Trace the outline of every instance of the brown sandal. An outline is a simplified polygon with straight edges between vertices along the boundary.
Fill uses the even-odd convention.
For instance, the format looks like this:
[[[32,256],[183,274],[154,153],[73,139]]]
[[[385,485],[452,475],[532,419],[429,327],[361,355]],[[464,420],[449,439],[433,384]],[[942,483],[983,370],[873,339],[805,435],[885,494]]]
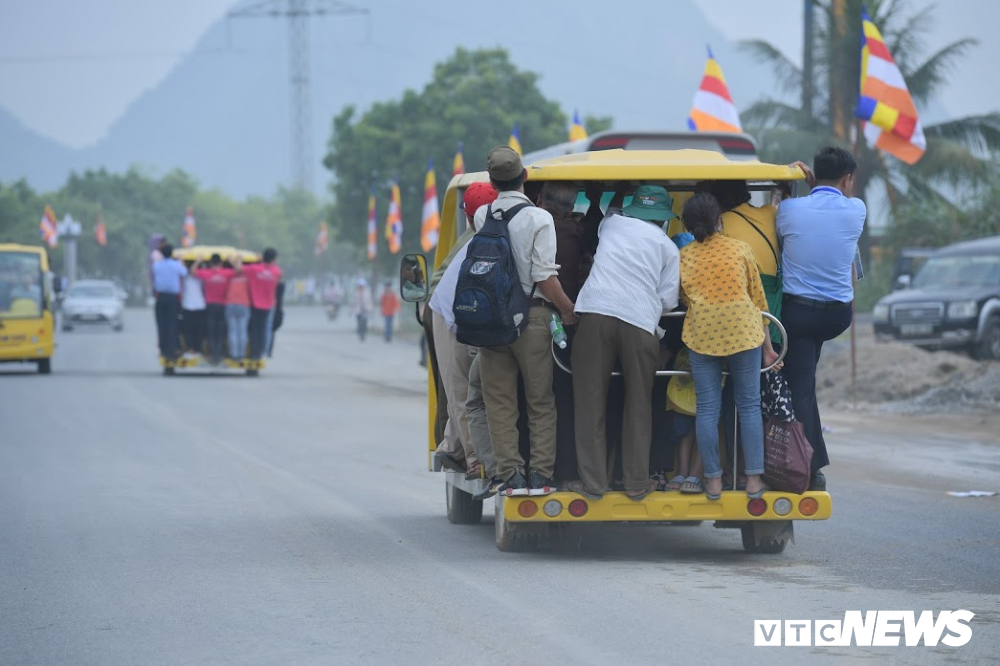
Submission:
[[[626,491],[626,497],[633,501],[642,501],[650,494],[656,490],[656,482],[651,480],[647,484],[646,488],[640,491]],[[638,494],[633,495],[632,492],[637,492]]]

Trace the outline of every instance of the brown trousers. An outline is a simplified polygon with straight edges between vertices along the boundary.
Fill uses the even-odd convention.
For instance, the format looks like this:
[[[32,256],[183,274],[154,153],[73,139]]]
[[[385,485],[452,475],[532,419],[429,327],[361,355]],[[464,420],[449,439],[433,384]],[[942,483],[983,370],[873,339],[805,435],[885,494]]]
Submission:
[[[624,389],[624,419],[622,437],[623,477],[626,490],[642,490],[648,485],[652,423],[651,395],[656,371],[659,365],[659,344],[655,335],[614,317],[590,313],[582,313],[572,348],[574,416],[579,475],[587,491],[601,494],[608,488],[608,457],[605,426],[608,389],[616,361],[621,363]]]
[[[519,452],[518,416],[518,375],[523,379],[526,397],[530,447],[530,469],[537,471],[546,478],[552,478],[554,471],[556,444],[556,410],[552,387],[553,360],[551,354],[551,337],[547,326],[552,311],[543,306],[530,307],[528,325],[516,341],[508,347],[480,348],[480,371],[491,441],[496,459],[497,476],[505,481],[516,471],[525,471],[525,463]]]

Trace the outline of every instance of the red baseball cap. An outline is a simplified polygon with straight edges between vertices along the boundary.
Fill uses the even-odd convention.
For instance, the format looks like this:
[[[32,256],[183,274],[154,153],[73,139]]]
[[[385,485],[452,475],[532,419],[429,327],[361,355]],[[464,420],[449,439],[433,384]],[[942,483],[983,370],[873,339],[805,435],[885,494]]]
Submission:
[[[491,203],[496,200],[498,193],[490,183],[486,182],[476,182],[469,186],[465,191],[463,197],[463,206],[467,216],[471,219],[480,207]]]

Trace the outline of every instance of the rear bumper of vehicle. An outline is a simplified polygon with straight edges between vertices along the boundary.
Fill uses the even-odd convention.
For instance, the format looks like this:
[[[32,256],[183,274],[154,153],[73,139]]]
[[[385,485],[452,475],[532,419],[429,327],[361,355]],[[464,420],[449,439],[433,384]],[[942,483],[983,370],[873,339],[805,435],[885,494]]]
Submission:
[[[73,314],[63,314],[63,323],[77,325],[101,324],[105,325],[117,321],[121,318],[121,314],[113,315],[110,316],[102,313],[73,313]]]
[[[898,327],[888,324],[874,324],[875,337],[879,341],[896,341],[930,349],[957,348],[969,346],[976,342],[976,329],[967,325],[946,324],[936,324],[930,334],[913,336],[904,336]]]
[[[31,341],[10,343],[4,341],[5,336],[0,332],[0,362],[23,362],[49,358],[53,355],[54,346],[51,342],[47,343],[31,343]]]
[[[529,497],[504,497],[503,502],[504,517],[507,521],[519,523],[584,522],[670,522],[710,521],[729,522],[792,520],[825,520],[831,516],[832,500],[828,492],[807,492],[801,495],[772,491],[765,493],[762,499],[766,506],[761,512],[759,500],[751,514],[747,494],[741,491],[725,491],[720,500],[709,500],[704,494],[692,495],[669,491],[652,493],[639,502],[628,499],[624,492],[608,492],[599,500],[590,500],[571,492],[556,492],[549,495]],[[527,502],[535,503],[535,510],[520,505]],[[786,513],[776,513],[776,502]],[[781,498],[788,501],[778,503]]]

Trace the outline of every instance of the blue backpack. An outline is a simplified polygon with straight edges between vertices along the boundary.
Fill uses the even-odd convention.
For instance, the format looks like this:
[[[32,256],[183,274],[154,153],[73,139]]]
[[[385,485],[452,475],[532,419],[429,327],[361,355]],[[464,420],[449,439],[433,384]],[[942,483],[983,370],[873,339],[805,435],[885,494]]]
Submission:
[[[469,242],[467,253],[459,274],[453,306],[457,340],[461,343],[478,347],[508,346],[516,340],[527,326],[531,297],[524,294],[511,248],[507,225],[521,209],[531,206],[529,202],[501,211],[502,220],[493,217],[492,204],[487,208],[485,225]]]

